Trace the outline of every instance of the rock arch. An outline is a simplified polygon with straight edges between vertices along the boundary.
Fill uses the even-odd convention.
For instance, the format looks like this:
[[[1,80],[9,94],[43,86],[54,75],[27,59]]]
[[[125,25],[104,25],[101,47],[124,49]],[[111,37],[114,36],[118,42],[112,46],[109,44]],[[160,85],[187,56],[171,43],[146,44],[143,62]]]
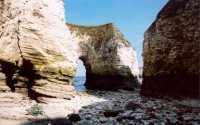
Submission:
[[[13,90],[13,91],[23,93],[24,95],[28,95],[28,91],[34,92],[35,98],[37,98],[41,101],[46,101],[45,98],[64,98],[69,99],[73,97],[74,89],[72,85],[72,80],[75,74],[77,65],[76,62],[78,58],[82,59],[87,69],[87,82],[89,86],[100,87],[103,85],[108,86],[112,85],[112,89],[115,88],[133,89],[137,84],[138,67],[137,65],[136,52],[133,50],[128,42],[112,23],[100,26],[92,27],[74,26],[76,25],[65,24],[63,2],[60,0],[53,0],[49,1],[43,0],[22,0],[17,3],[12,0],[5,0],[0,2],[0,71],[0,92],[5,92]],[[15,84],[10,85],[10,81],[14,80]],[[25,72],[32,72],[27,76]],[[9,87],[5,84],[9,81]],[[31,83],[31,88],[28,83]]]
[[[78,57],[83,61],[86,68],[86,86],[91,89],[109,89],[113,90],[118,89],[133,89],[139,86],[137,79],[138,73],[138,69],[136,55],[136,50],[132,49],[130,44],[113,24],[107,24],[96,26],[83,26],[66,23],[67,26],[71,32],[74,39],[78,44]]]

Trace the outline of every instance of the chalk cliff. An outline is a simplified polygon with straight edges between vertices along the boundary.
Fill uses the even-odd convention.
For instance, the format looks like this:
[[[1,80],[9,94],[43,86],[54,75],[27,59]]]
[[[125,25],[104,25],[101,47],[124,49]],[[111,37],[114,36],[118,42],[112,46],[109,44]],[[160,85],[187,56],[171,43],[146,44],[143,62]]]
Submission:
[[[81,28],[74,27],[71,25],[65,25],[63,1],[59,0],[19,0],[17,3],[13,0],[1,0],[0,3],[0,92],[14,92],[21,93],[33,99],[45,102],[50,98],[60,98],[69,99],[73,97],[74,89],[72,82],[74,76],[77,68],[77,60],[78,58],[82,59],[86,67],[87,73],[87,84],[88,86],[92,85],[97,88],[103,86],[108,86],[112,89],[116,88],[133,89],[137,82],[136,76],[138,75],[138,71],[136,53],[122,35],[113,24],[104,25],[99,27]]]
[[[144,65],[143,74],[143,81],[141,93],[145,95],[158,96],[168,95],[171,96],[182,96],[198,98],[199,96],[199,70],[200,65],[199,60],[200,55],[199,30],[200,32],[199,19],[200,18],[199,11],[200,6],[199,0],[170,0],[166,5],[159,13],[155,21],[149,28],[145,33],[144,37],[143,50]]]
[[[78,44],[78,54],[79,58],[83,61],[86,68],[86,86],[91,89],[109,89],[113,90],[118,89],[133,89],[139,85],[137,78],[139,74],[138,64],[137,62],[136,51],[132,48],[130,44],[113,24],[108,24],[96,26],[82,26],[70,24],[66,24],[71,32],[74,39]]]
[[[0,3],[0,72],[1,78],[0,87],[0,91],[13,90],[11,91],[26,93],[35,98],[39,96],[46,96],[60,98],[71,98],[74,89],[71,83],[76,70],[77,48],[77,44],[75,44],[68,29],[65,25],[64,12],[63,2],[60,0],[20,0],[17,2],[14,0],[1,0]]]

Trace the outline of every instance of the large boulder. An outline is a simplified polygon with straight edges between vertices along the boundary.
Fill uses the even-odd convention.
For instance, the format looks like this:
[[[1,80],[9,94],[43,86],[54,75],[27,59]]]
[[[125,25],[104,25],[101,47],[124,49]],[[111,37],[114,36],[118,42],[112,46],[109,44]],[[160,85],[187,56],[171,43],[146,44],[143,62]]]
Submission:
[[[78,44],[78,56],[83,62],[85,66],[86,70],[86,86],[90,89],[109,89],[113,90],[118,89],[129,89],[131,90],[139,86],[138,80],[137,78],[139,74],[138,63],[137,64],[136,52],[131,46],[130,44],[113,24],[108,24],[96,26],[84,26],[69,24],[67,24],[72,34],[74,39]]]
[[[199,58],[200,54],[199,45],[199,20],[199,11],[200,5],[199,0],[169,0],[165,7],[160,11],[155,21],[149,28],[145,33],[143,47],[144,68],[143,69],[143,81],[141,93],[145,95],[156,96],[173,96],[177,97],[181,96],[197,98],[199,97],[199,70],[200,65]]]
[[[27,93],[34,98],[36,98],[39,96],[43,96],[61,98],[71,98],[74,88],[71,84],[72,83],[72,79],[75,74],[76,69],[77,49],[77,44],[73,42],[71,35],[68,29],[65,25],[64,13],[64,9],[62,0],[18,0],[17,2],[14,0],[1,0],[0,3],[0,76],[2,76],[0,79],[0,91],[11,91]]]

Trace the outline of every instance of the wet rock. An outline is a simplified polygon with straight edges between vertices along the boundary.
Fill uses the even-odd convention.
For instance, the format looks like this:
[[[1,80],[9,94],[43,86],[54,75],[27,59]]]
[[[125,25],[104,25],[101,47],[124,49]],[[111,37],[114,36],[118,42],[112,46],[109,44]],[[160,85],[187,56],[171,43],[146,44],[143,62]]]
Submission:
[[[119,116],[115,119],[119,122],[123,120],[123,117],[121,116]]]
[[[108,118],[103,118],[105,117],[101,118],[100,117],[100,122],[103,123],[104,123],[108,122]]]
[[[91,120],[91,119],[93,115],[91,114],[85,114],[85,119],[87,120]]]
[[[199,121],[200,123],[200,116],[195,116],[194,119],[194,121]]]
[[[200,122],[194,122],[193,125],[199,125],[200,123]]]
[[[125,120],[133,120],[137,119],[133,116],[119,116],[115,119],[119,122]]]
[[[172,117],[170,118],[168,118],[167,122],[170,124],[174,124],[179,122],[176,118]]]
[[[114,118],[113,117],[109,117],[109,121],[112,122],[114,121]]]
[[[182,116],[178,116],[178,118],[177,119],[182,122],[184,121],[184,118]]]
[[[183,112],[178,111],[177,114],[177,116],[182,116],[183,114]]]
[[[92,121],[88,120],[81,120],[83,121],[79,121],[79,122],[75,124],[78,125],[94,125],[94,123]]]
[[[132,120],[136,119],[135,118],[134,116],[124,116],[123,119]]]
[[[149,125],[154,125],[154,123],[153,122],[149,122]]]
[[[125,107],[126,110],[135,110],[140,107],[140,105],[133,102],[129,102]]]
[[[142,117],[142,115],[139,115],[135,116],[136,121],[137,120],[140,120]]]
[[[131,110],[127,110],[121,115],[124,116],[128,116],[132,114],[134,112]]]
[[[151,119],[152,119],[156,118],[155,114],[151,113],[149,115],[150,120]]]
[[[104,114],[105,117],[114,117],[118,116],[119,112],[117,111],[105,111]]]
[[[77,114],[71,114],[67,117],[69,117],[69,120],[73,121],[71,122],[76,122],[81,120],[80,116]]]
[[[96,106],[97,111],[98,110],[101,110],[103,108],[100,106]]]
[[[55,119],[52,123],[51,125],[73,125],[73,124],[69,119],[63,118],[57,118],[59,119]]]
[[[135,125],[136,123],[132,121],[130,121],[129,120],[128,125]]]
[[[193,121],[193,118],[189,116],[187,117],[186,118],[185,116],[184,121],[187,122]]]
[[[128,122],[128,120],[123,120],[120,122],[122,125],[126,125]]]

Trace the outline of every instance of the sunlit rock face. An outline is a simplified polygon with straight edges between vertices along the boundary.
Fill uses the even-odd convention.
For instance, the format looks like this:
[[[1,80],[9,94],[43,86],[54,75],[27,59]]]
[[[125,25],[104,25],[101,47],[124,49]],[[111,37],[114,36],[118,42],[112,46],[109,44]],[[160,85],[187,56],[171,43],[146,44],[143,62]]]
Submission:
[[[200,52],[199,49],[200,45],[199,40],[199,4],[200,6],[199,0],[170,0],[167,4],[159,13],[155,21],[145,33],[143,47],[144,68],[143,71],[143,81],[141,93],[145,95],[158,96],[166,95],[173,96],[182,96],[198,98],[199,94],[199,59]]]
[[[84,63],[86,70],[86,86],[90,89],[109,89],[113,90],[118,89],[129,89],[131,90],[139,86],[138,82],[137,77],[139,73],[138,65],[136,57],[136,51],[132,48],[130,44],[113,24],[108,24],[96,26],[82,26],[67,24],[72,34],[74,39],[78,44],[78,53],[79,57]]]
[[[62,0],[18,0],[17,2],[14,0],[1,0],[0,3],[0,78],[0,91],[11,91],[26,93],[35,98],[39,96],[48,97],[67,98],[71,98],[73,93],[74,88],[71,84],[73,76],[75,75],[76,65],[76,59],[78,58],[77,49],[77,44],[73,40],[69,31],[65,24],[64,15],[64,9]]]
[[[73,97],[74,92],[74,88],[72,85],[72,80],[75,74],[77,66],[77,60],[78,58],[82,59],[86,67],[87,73],[87,82],[88,87],[105,88],[109,87],[112,89],[116,89],[120,88],[131,89],[139,85],[137,83],[138,68],[137,64],[136,53],[120,32],[116,29],[114,25],[110,24],[97,27],[91,27],[87,28],[83,27],[78,27],[70,25],[66,26],[64,18],[64,11],[63,2],[60,0],[18,0],[17,2],[13,0],[1,0],[0,3],[0,92],[8,92],[10,91],[20,93],[40,101],[46,102],[51,98],[60,98],[69,99]]]

